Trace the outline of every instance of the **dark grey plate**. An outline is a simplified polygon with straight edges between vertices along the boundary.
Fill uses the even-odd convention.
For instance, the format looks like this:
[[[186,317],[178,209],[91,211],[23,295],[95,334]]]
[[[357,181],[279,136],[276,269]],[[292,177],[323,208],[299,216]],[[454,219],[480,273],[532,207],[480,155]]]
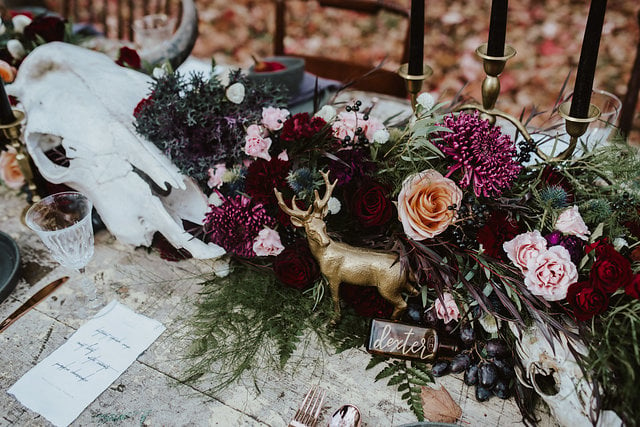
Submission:
[[[14,289],[19,279],[20,255],[18,246],[14,240],[8,235],[5,233],[0,231],[0,302],[2,302]]]

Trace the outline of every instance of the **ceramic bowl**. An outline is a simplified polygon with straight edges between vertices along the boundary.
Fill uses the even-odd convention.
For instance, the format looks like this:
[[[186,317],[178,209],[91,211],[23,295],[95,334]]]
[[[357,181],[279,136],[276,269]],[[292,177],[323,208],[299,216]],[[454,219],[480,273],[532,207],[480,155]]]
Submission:
[[[284,86],[287,90],[290,97],[298,93],[304,74],[305,64],[304,59],[295,57],[283,56],[276,56],[272,57],[267,57],[262,60],[267,61],[273,61],[281,63],[286,68],[275,71],[255,72],[253,64],[249,69],[248,74],[248,78],[254,81],[261,82],[270,81],[272,84]]]

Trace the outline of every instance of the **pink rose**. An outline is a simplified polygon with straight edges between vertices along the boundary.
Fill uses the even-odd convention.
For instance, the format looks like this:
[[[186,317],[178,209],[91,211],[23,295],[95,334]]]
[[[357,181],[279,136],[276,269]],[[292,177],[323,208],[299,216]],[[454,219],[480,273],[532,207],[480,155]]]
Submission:
[[[282,129],[284,123],[288,117],[290,113],[287,109],[281,109],[273,107],[267,107],[262,109],[262,124],[268,129],[272,131],[277,131]]]
[[[348,136],[352,141],[355,137],[355,133],[358,128],[361,128],[365,136],[369,141],[373,141],[375,132],[379,130],[384,130],[385,128],[384,124],[375,118],[369,117],[366,121],[364,114],[352,111],[350,112],[341,112],[338,116],[338,120],[335,121],[332,126],[333,135],[340,140],[344,140]]]
[[[435,302],[435,309],[437,317],[447,323],[451,322],[453,320],[458,320],[460,317],[459,309],[453,297],[450,293],[446,292],[442,294],[442,298],[437,298]]]
[[[588,236],[590,232],[587,227],[579,212],[578,208],[576,205],[563,211],[559,216],[555,224],[555,228],[563,233],[576,236],[583,240],[588,240]]]
[[[398,214],[399,219],[407,236],[418,241],[433,237],[445,231],[448,226],[456,219],[456,208],[460,206],[463,194],[453,181],[444,177],[438,172],[434,170],[427,170],[420,173],[407,177],[403,183],[397,202]]]
[[[7,151],[0,151],[0,179],[10,188],[15,189],[19,189],[24,185],[25,181],[24,177],[19,167],[16,157],[16,150],[12,147],[8,147]]]
[[[268,152],[272,142],[270,138],[264,138],[258,135],[250,135],[248,134],[245,139],[245,143],[244,152],[250,156],[262,158],[268,161],[272,159]]]
[[[571,260],[568,250],[561,246],[554,246],[540,253],[536,258],[530,259],[527,267],[527,271],[524,278],[524,283],[532,294],[540,296],[549,301],[558,301],[566,298],[568,287],[577,282],[578,276],[576,267]]]
[[[257,256],[275,256],[280,254],[284,250],[284,246],[282,245],[280,237],[277,231],[265,226],[259,233],[255,239],[253,245],[253,250]]]
[[[503,244],[503,248],[510,260],[524,273],[527,271],[527,264],[532,259],[536,259],[540,253],[546,251],[547,247],[547,240],[542,236],[538,230],[534,230],[536,231],[523,233],[508,241]]]
[[[224,163],[220,163],[213,166],[213,168],[209,168],[208,171],[209,179],[207,183],[210,188],[220,188],[223,184],[223,176],[227,171],[226,167]]]

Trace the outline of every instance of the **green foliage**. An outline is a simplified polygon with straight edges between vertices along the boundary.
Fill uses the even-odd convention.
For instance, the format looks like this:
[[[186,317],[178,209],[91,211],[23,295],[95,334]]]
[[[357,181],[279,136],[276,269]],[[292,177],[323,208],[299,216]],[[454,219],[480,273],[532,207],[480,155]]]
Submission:
[[[422,387],[435,382],[430,369],[426,364],[412,361],[400,360],[392,360],[377,356],[373,356],[366,368],[371,369],[382,363],[387,364],[375,377],[376,381],[383,379],[388,378],[387,385],[391,386],[395,386],[398,391],[402,393],[402,399],[405,400],[416,416],[419,421],[424,421],[424,415],[422,405],[421,395]]]
[[[211,372],[215,382],[209,389],[215,393],[236,382],[245,372],[254,375],[266,368],[282,369],[290,362],[296,350],[304,351],[309,340],[314,336],[323,344],[332,346],[338,351],[361,346],[368,331],[367,320],[346,312],[337,327],[329,327],[331,308],[330,298],[323,298],[314,312],[316,302],[310,293],[305,293],[283,286],[267,271],[258,271],[246,264],[238,264],[231,276],[224,278],[214,278],[204,283],[195,314],[192,319],[190,335],[192,343],[187,356],[192,359],[189,370],[185,373],[185,381],[193,381]]]
[[[612,297],[612,303],[607,311],[585,328],[582,335],[589,347],[589,354],[586,358],[585,363],[594,380],[602,386],[603,404],[605,409],[612,409],[623,418],[627,425],[639,425],[638,410],[640,406],[640,393],[638,393],[638,381],[640,377],[640,300],[630,299],[620,292]]]

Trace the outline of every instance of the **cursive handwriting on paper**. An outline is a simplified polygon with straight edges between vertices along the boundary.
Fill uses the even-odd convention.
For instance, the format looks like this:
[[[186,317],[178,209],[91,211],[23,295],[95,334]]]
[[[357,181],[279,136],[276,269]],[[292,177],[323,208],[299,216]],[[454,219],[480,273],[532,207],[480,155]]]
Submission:
[[[44,416],[56,425],[68,425],[105,389],[126,370],[145,349],[165,330],[161,323],[136,313],[114,301],[108,305],[71,336],[67,342],[29,371],[9,389],[9,393],[14,395],[25,405]]]
[[[369,352],[398,357],[422,360],[428,360],[433,359],[437,348],[437,335],[433,329],[419,327],[392,322],[389,322],[376,319],[372,323],[368,347]]]

